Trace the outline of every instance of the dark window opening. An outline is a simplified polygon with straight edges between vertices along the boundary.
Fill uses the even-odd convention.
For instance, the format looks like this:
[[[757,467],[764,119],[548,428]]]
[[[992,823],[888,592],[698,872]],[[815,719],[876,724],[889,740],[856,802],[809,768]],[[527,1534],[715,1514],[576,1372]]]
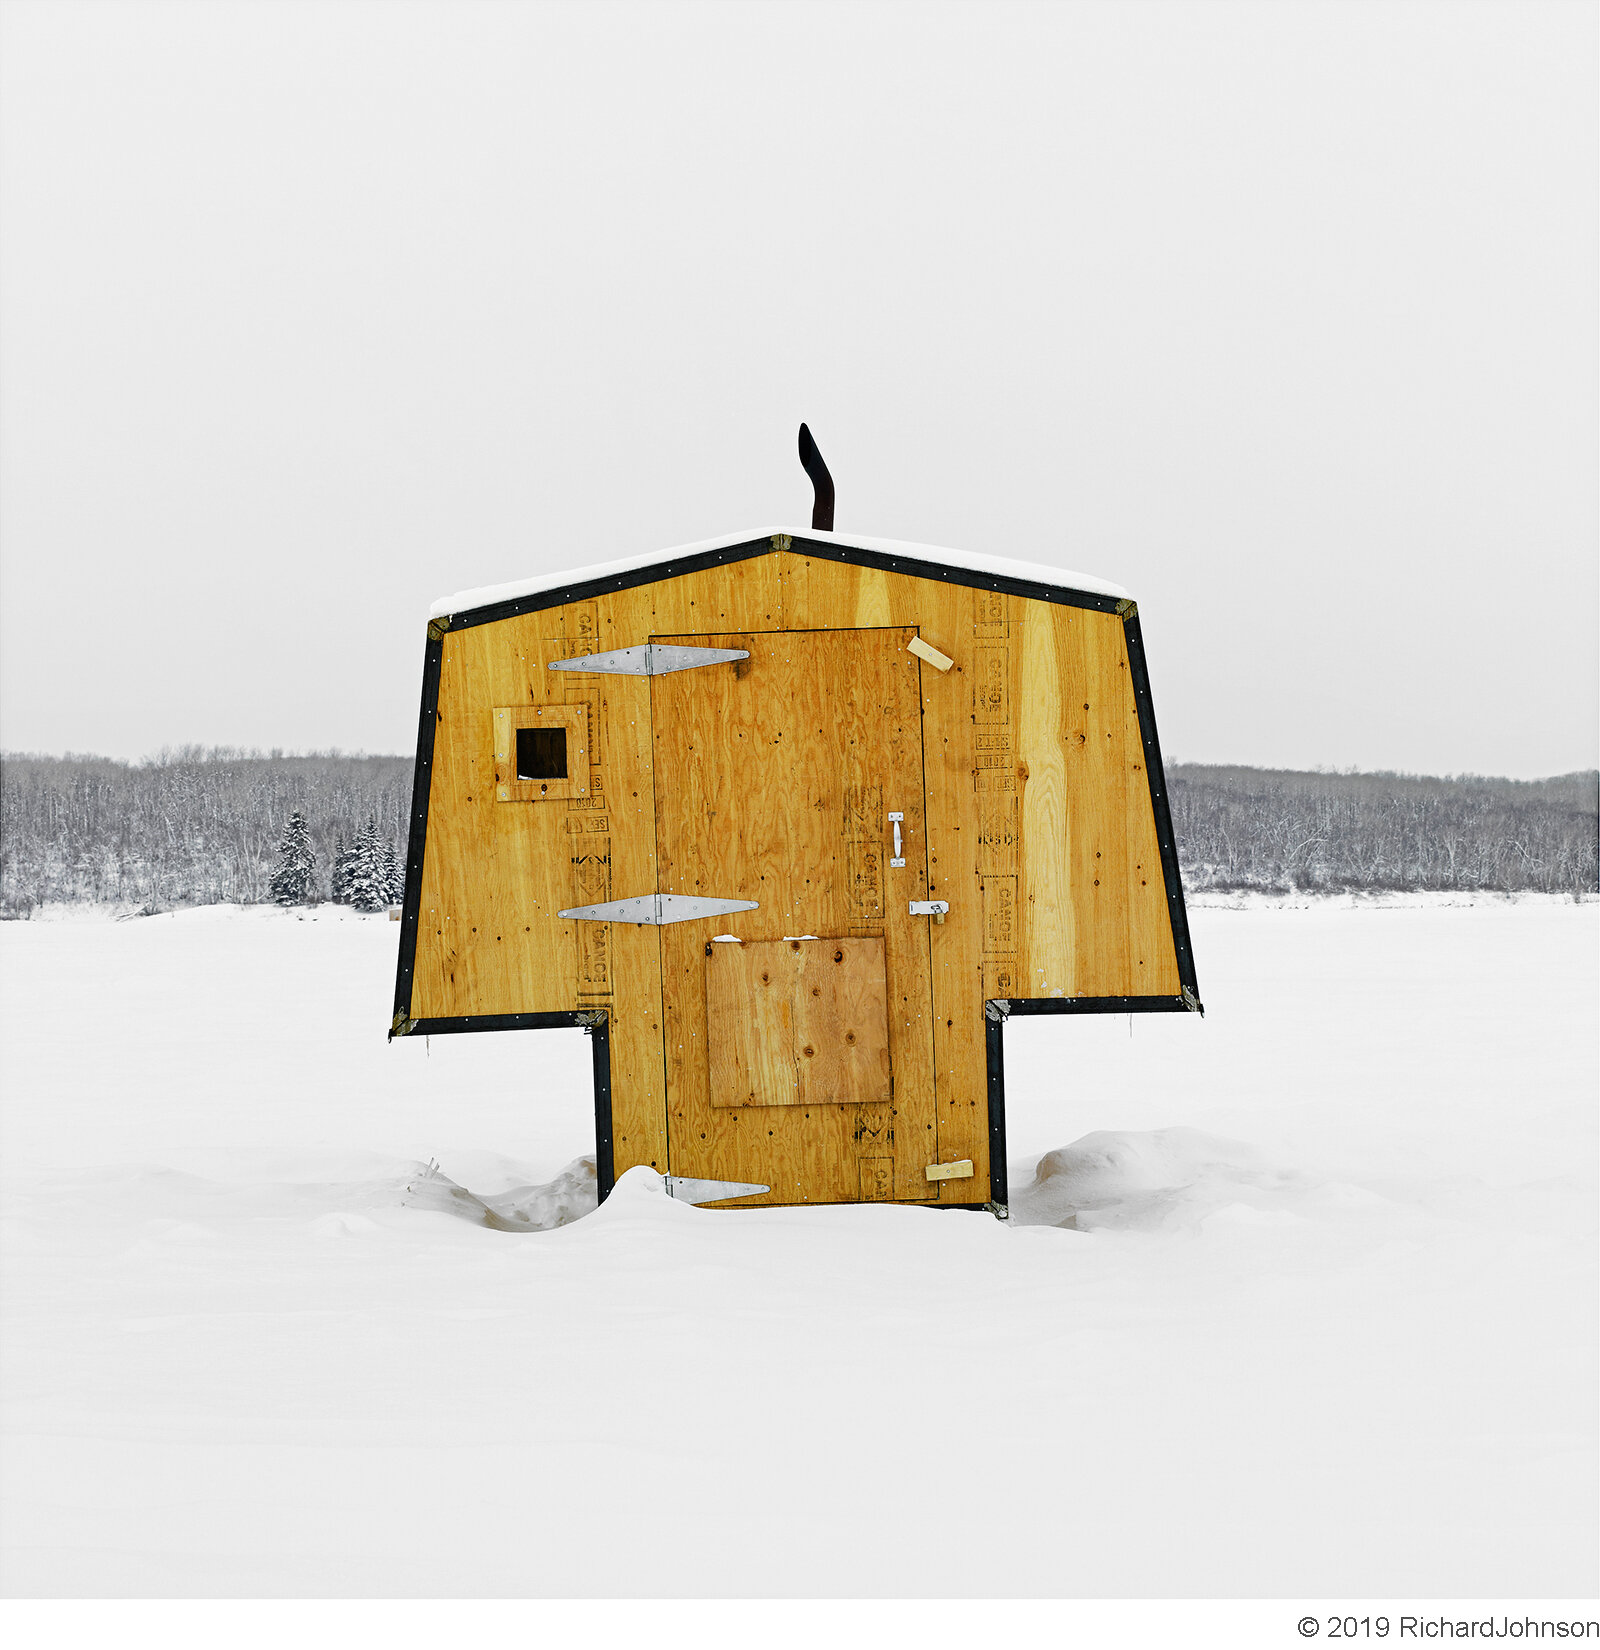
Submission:
[[[519,728],[516,733],[516,773],[518,780],[564,779],[568,776],[567,757],[567,731],[565,727],[539,728]]]

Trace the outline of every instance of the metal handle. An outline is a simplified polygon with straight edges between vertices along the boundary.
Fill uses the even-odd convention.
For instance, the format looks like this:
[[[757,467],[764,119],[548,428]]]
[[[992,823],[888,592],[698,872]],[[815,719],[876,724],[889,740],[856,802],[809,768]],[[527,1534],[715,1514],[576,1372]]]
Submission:
[[[887,817],[892,826],[893,834],[893,856],[890,863],[894,869],[905,866],[901,827],[900,823],[904,817],[903,812],[890,812]]]

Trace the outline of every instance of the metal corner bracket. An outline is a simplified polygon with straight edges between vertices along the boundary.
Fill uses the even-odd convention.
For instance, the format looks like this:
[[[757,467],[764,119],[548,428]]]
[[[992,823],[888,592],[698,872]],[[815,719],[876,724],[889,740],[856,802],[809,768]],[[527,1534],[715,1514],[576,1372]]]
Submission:
[[[430,620],[427,627],[427,636],[430,641],[436,641],[441,640],[451,626],[451,615],[445,615]]]
[[[984,1010],[986,1018],[992,1022],[1002,1022],[1008,1018],[1010,1013],[1010,1003],[1008,999],[993,999],[986,1001]]]
[[[398,1012],[394,1015],[388,1034],[389,1039],[399,1036],[408,1036],[414,1029],[415,1021],[403,1012]]]

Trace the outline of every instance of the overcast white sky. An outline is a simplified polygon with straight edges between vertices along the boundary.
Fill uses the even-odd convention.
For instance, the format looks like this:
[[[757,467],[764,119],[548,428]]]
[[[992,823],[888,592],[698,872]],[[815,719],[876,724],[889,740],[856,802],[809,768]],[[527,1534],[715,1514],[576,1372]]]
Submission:
[[[897,5],[158,4],[6,5],[0,69],[0,744],[134,756],[182,742],[399,751],[413,747],[426,606],[445,592],[810,516],[794,431],[808,419],[837,480],[839,528],[1052,563],[1117,579],[1138,596],[1168,758],[1543,775],[1596,762],[1596,7],[1584,3]]]

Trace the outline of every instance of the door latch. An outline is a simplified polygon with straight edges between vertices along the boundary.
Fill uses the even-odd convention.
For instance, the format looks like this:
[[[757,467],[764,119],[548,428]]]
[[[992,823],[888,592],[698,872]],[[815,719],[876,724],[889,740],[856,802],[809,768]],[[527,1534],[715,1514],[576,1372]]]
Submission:
[[[908,901],[909,914],[916,916],[921,915],[932,916],[935,922],[942,924],[949,909],[948,901],[942,900],[916,901]]]
[[[901,824],[904,818],[903,812],[891,812],[887,816],[893,831],[893,856],[890,862],[892,868],[904,868],[903,846]]]

